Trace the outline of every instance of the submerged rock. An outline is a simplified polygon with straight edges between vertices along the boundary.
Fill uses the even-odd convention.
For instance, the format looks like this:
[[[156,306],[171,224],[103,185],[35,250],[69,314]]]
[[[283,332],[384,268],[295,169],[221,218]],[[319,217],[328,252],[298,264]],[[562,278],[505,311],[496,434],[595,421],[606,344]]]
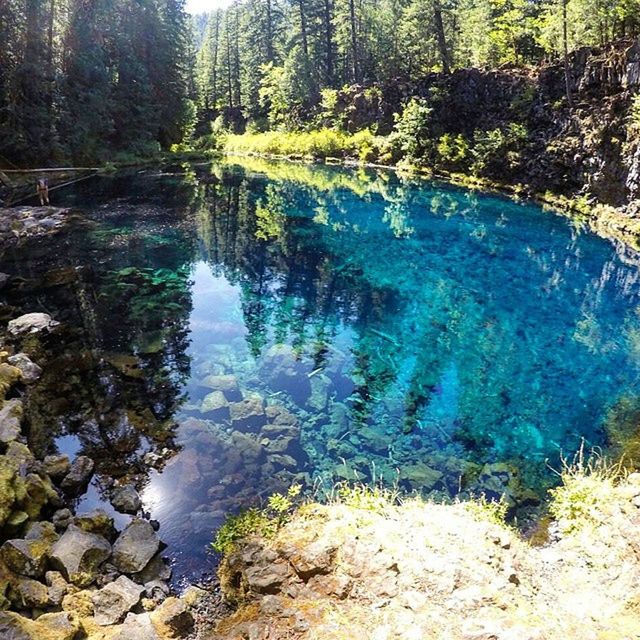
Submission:
[[[113,563],[121,572],[132,574],[142,571],[159,549],[160,541],[151,524],[145,520],[135,518],[118,537],[113,548]]]
[[[36,382],[42,374],[42,369],[30,359],[28,355],[24,353],[18,353],[18,354],[11,356],[7,359],[8,363],[20,370],[23,382],[30,384]]]
[[[90,584],[96,579],[101,565],[107,560],[111,553],[111,546],[107,540],[95,534],[83,531],[74,525],[70,525],[61,538],[56,542],[51,550],[51,557],[66,579],[78,586],[86,586]]]
[[[68,455],[63,454],[55,454],[46,456],[43,461],[43,467],[46,473],[54,480],[59,480],[69,473],[71,466]]]
[[[241,399],[241,394],[237,378],[235,375],[208,375],[200,382],[200,386],[209,389],[222,392],[228,400],[236,401]]]
[[[135,583],[125,576],[121,576],[93,594],[92,599],[96,624],[103,626],[115,624],[121,621],[132,608],[137,605],[144,591],[144,587]]]
[[[86,456],[80,455],[72,463],[69,471],[62,481],[61,486],[65,491],[72,494],[80,491],[86,487],[93,474],[95,465],[93,460]]]
[[[51,318],[51,316],[45,313],[28,313],[8,322],[8,331],[13,336],[18,336],[46,331],[50,331],[60,324]]]
[[[266,423],[266,417],[263,400],[261,396],[254,394],[239,402],[234,402],[229,405],[231,421],[234,429],[245,430],[258,430]]]
[[[218,419],[229,416],[229,402],[222,391],[213,391],[205,396],[200,407],[200,412],[213,418],[218,418]]]
[[[113,491],[110,502],[116,510],[123,513],[135,514],[140,508],[142,503],[139,495],[133,486],[129,485],[117,488]]]

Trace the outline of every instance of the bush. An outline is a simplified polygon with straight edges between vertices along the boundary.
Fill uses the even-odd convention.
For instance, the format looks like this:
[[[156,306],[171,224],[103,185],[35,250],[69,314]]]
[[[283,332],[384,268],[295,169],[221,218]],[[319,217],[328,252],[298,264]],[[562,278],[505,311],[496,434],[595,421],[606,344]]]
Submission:
[[[501,177],[515,168],[519,163],[521,156],[521,152],[525,145],[529,134],[523,124],[511,123],[504,129],[497,128],[489,131],[478,131],[474,132],[473,146],[471,152],[473,160],[470,167],[472,174],[477,176],[497,174]]]
[[[437,147],[439,162],[448,169],[459,170],[463,170],[468,167],[469,153],[469,144],[465,137],[461,134],[455,135],[447,133],[439,139]]]
[[[403,158],[410,162],[427,162],[433,159],[434,145],[431,138],[432,116],[433,110],[424,98],[412,98],[406,105],[401,115],[395,114],[395,122],[394,129],[389,137],[389,142],[392,148],[399,150]]]

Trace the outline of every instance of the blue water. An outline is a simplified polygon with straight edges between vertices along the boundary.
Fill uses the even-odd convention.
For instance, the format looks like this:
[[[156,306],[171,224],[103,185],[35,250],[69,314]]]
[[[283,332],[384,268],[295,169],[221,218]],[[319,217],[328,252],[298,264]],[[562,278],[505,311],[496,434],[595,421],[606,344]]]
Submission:
[[[180,576],[194,576],[212,565],[204,550],[226,514],[297,482],[320,493],[342,478],[378,482],[442,499],[508,489],[515,508],[535,502],[555,480],[552,467],[581,447],[607,447],[606,417],[617,402],[637,396],[640,361],[640,322],[638,256],[531,204],[382,172],[246,162],[242,165],[190,168],[101,179],[66,194],[61,204],[77,205],[91,222],[25,252],[12,255],[0,269],[21,274],[29,284],[9,293],[13,308],[33,311],[33,296],[69,329],[63,345],[50,347],[61,371],[74,371],[64,398],[41,410],[54,430],[33,437],[46,451],[72,446],[97,460],[100,474],[77,508],[88,509],[106,498],[111,477],[131,476],[141,490],[146,511],[160,522],[160,534]],[[228,405],[252,398],[259,414],[233,420]],[[204,400],[222,384],[227,386],[213,399],[225,405],[211,410]],[[152,451],[161,457],[151,470],[143,454]],[[42,407],[52,390],[42,383]],[[61,387],[58,369],[48,382]]]

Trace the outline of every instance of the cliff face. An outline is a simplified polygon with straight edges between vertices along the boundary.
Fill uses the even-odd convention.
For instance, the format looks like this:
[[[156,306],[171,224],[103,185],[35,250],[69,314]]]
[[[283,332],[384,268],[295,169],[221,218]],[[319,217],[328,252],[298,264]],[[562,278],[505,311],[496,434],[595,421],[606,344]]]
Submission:
[[[431,74],[416,82],[404,82],[372,87],[353,86],[339,92],[333,120],[352,131],[366,127],[376,127],[379,134],[388,134],[394,126],[394,115],[410,97],[423,97],[434,110],[430,133],[436,140],[445,133],[473,138],[475,132],[504,128],[513,123],[525,126],[527,138],[517,163],[506,171],[504,167],[497,167],[485,177],[512,184],[521,183],[534,192],[550,191],[567,196],[588,194],[601,203],[627,209],[629,213],[639,214],[640,175],[640,107],[636,107],[634,124],[634,97],[640,93],[640,41],[624,41],[599,49],[584,48],[573,53],[570,60],[571,109],[567,101],[563,64],[555,63],[532,69],[503,68],[493,71],[461,69],[449,75]]]

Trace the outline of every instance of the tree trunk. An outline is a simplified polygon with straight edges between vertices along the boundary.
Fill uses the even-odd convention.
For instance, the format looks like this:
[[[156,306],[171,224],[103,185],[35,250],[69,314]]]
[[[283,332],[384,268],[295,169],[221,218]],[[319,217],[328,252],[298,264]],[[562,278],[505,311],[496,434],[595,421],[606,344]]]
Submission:
[[[451,66],[449,53],[447,45],[441,6],[440,0],[433,0],[433,5],[434,21],[437,39],[438,47],[441,59],[442,69],[445,74],[449,74],[451,71]]]
[[[351,42],[353,69],[353,76],[354,82],[358,83],[360,80],[357,45],[357,28],[356,23],[355,0],[349,0],[350,21],[351,35]]]
[[[326,81],[328,86],[332,86],[334,73],[333,48],[332,15],[331,0],[324,0],[324,11],[325,33],[326,59]]]
[[[298,0],[300,15],[300,21],[301,39],[304,57],[307,64],[308,64],[309,60],[308,44],[307,31],[306,18],[304,6],[304,0]]]
[[[266,0],[266,21],[267,41],[266,45],[267,51],[267,62],[273,62],[274,58],[273,43],[273,26],[272,7],[271,0]]]
[[[562,0],[562,11],[563,33],[563,44],[564,64],[565,86],[568,105],[571,110],[572,107],[572,99],[569,69],[568,42],[567,6],[568,0]]]

